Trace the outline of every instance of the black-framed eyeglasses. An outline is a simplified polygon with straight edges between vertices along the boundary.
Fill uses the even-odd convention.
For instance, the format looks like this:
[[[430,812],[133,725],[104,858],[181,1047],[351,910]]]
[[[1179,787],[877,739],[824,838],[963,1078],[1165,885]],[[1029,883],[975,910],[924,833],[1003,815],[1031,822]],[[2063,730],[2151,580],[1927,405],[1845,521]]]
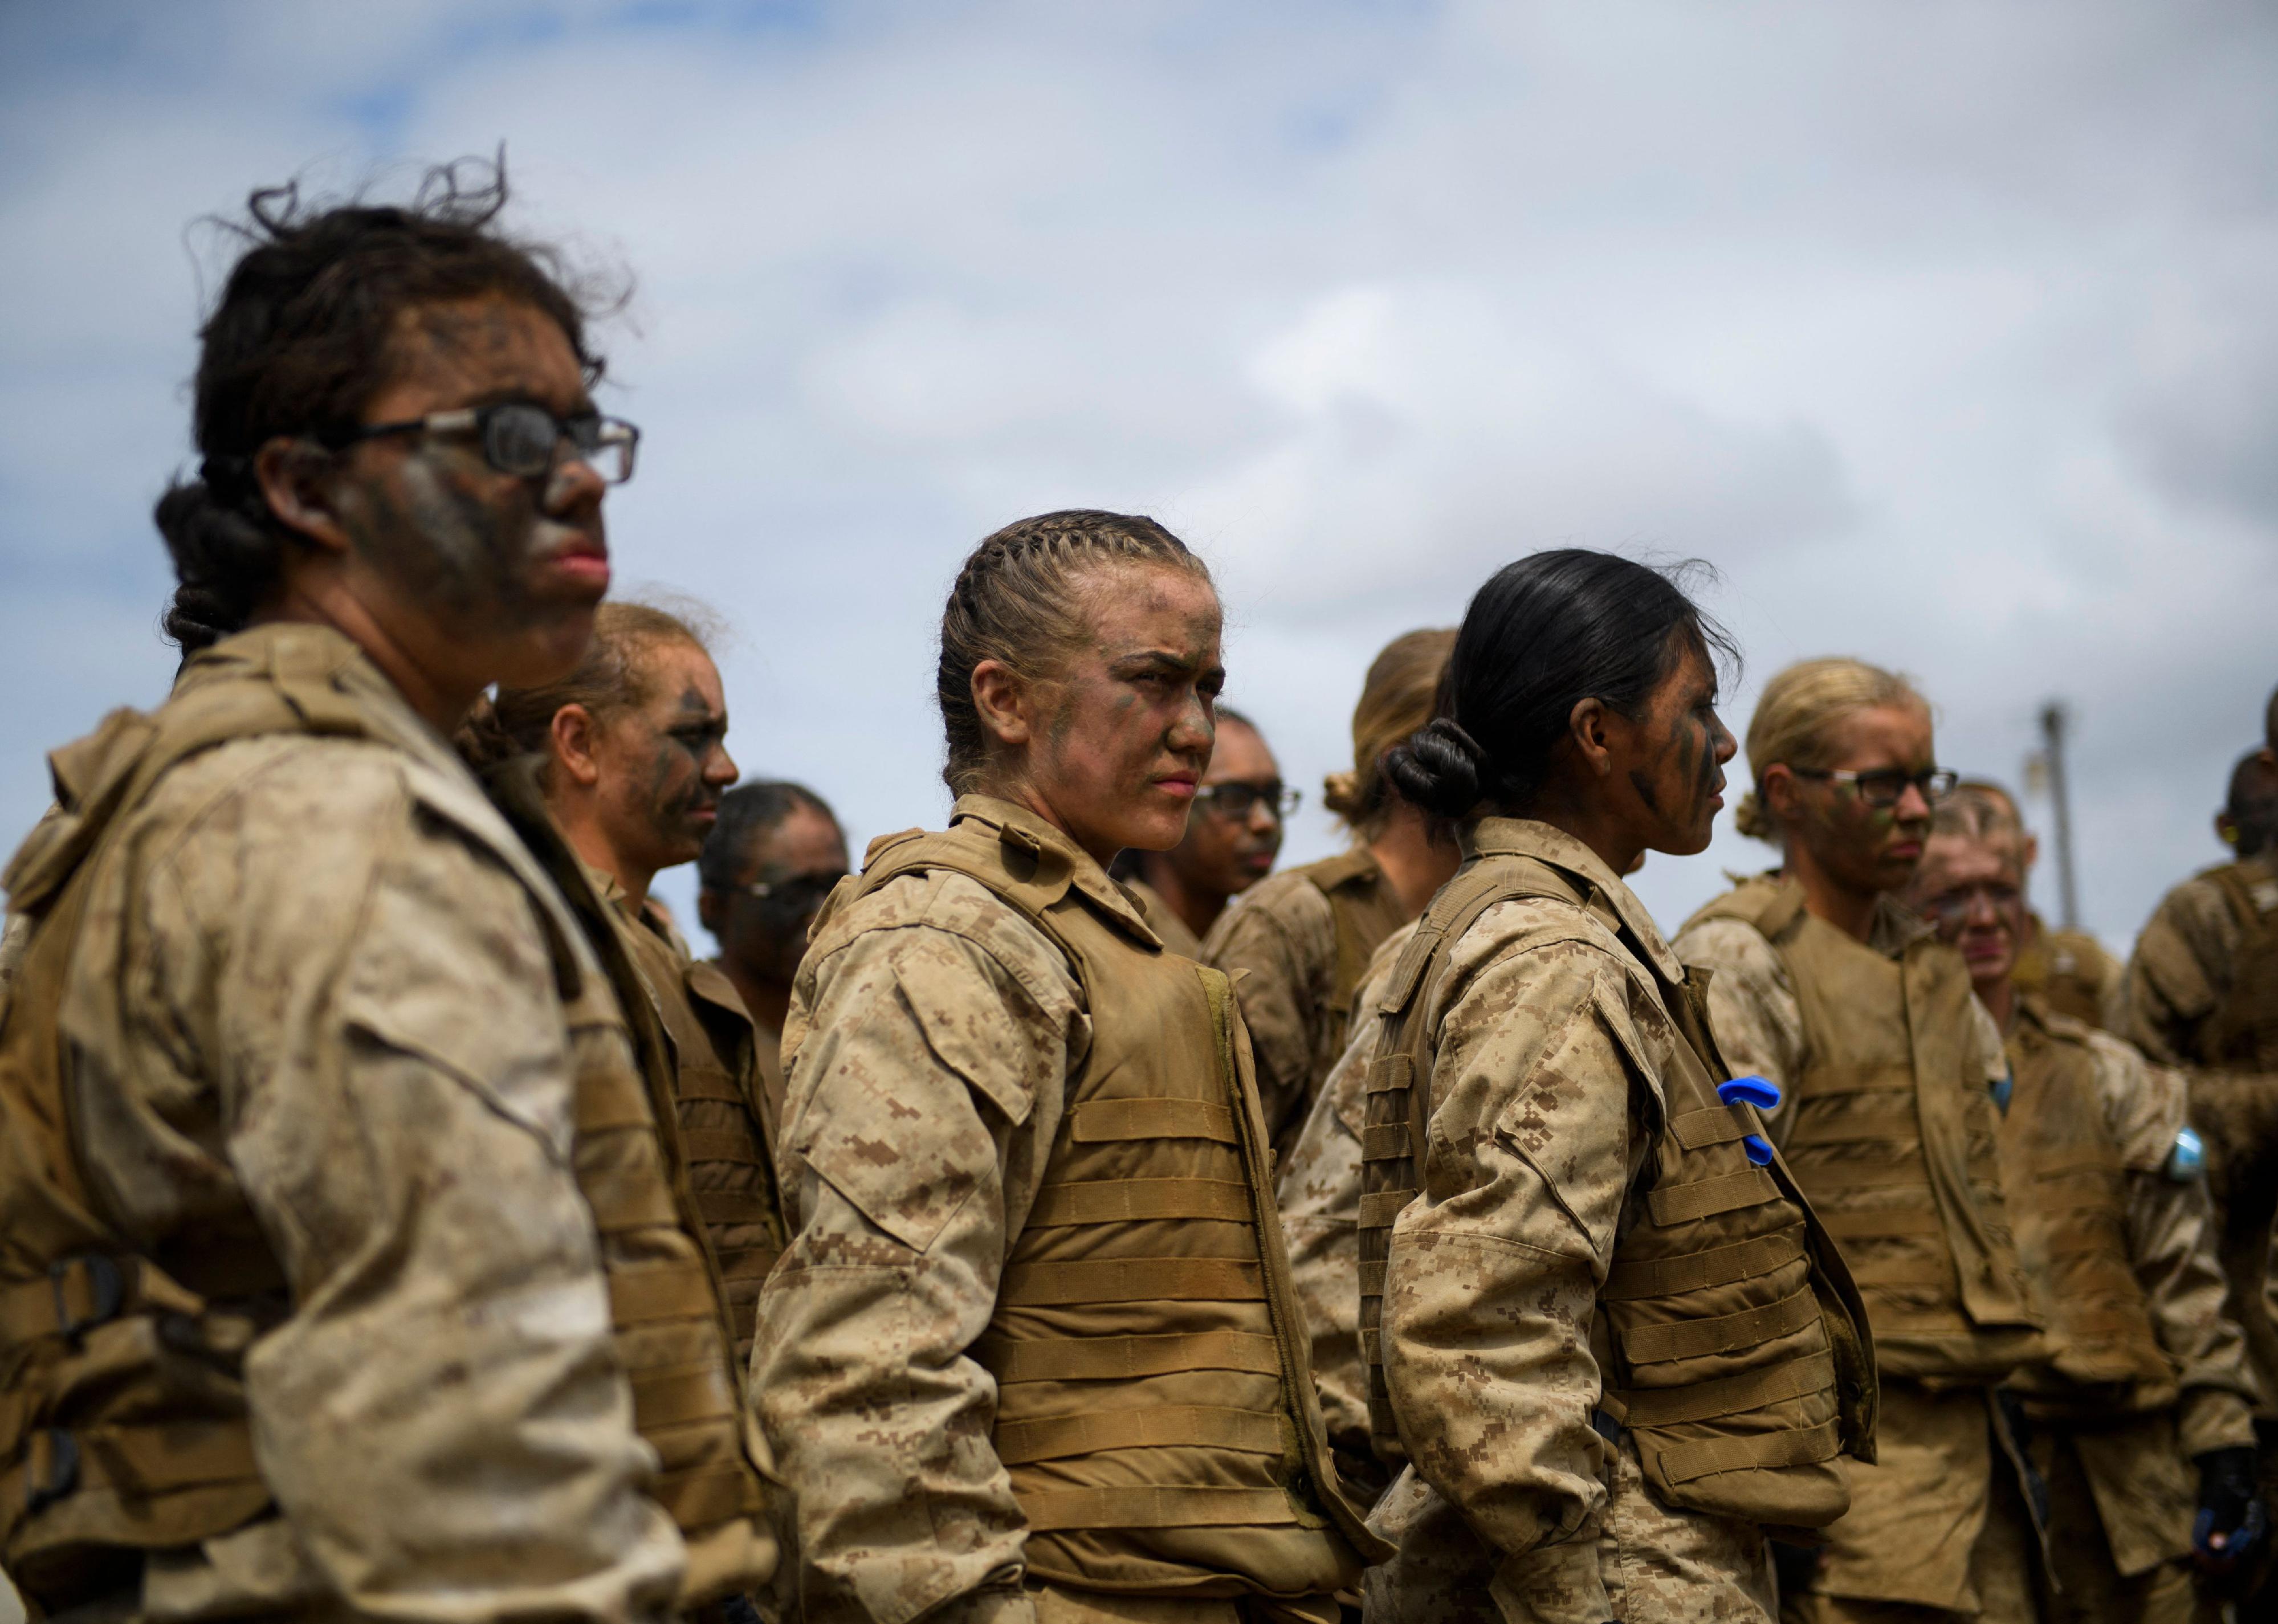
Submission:
[[[622,484],[632,477],[639,436],[638,428],[620,419],[586,412],[564,420],[534,402],[513,401],[432,413],[418,418],[360,426],[321,437],[336,449],[375,438],[404,433],[478,435],[486,463],[496,471],[522,477],[540,477],[552,473],[562,443],[568,441],[578,459],[588,463],[606,484]]]
[[[1797,776],[1831,781],[1850,786],[1861,801],[1873,807],[1886,808],[1898,804],[1907,787],[1917,789],[1927,803],[1939,802],[1952,794],[1959,782],[1959,774],[1949,770],[1927,770],[1916,773],[1896,768],[1861,770],[1790,768]]]
[[[1261,803],[1278,821],[1286,821],[1302,803],[1302,791],[1275,781],[1261,783],[1228,782],[1200,788],[1195,797],[1195,807],[1231,820],[1245,820]]]

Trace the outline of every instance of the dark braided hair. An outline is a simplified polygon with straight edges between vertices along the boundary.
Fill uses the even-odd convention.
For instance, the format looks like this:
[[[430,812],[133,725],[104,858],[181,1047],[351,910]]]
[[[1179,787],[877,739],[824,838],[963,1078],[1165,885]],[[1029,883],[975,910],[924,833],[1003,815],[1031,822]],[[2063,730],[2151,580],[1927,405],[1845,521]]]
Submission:
[[[204,327],[195,386],[195,437],[203,458],[197,478],[171,484],[154,513],[180,583],[163,624],[187,655],[241,630],[279,584],[286,547],[304,544],[271,512],[255,477],[255,454],[277,436],[312,438],[355,426],[370,398],[390,381],[391,352],[402,311],[424,303],[501,295],[529,304],[560,324],[592,383],[604,365],[585,346],[586,297],[570,289],[552,249],[508,239],[490,228],[508,198],[502,151],[495,160],[465,159],[429,171],[410,205],[305,208],[296,183],[252,193],[246,224],[228,227],[249,245],[234,264]]]
[[[1084,577],[1105,566],[1126,563],[1161,565],[1210,581],[1208,568],[1177,537],[1150,517],[1094,510],[1061,510],[1018,521],[985,538],[966,560],[944,610],[936,687],[949,746],[944,777],[953,795],[978,789],[988,766],[989,740],[972,693],[972,674],[982,660],[997,660],[1030,681],[1051,676],[1084,633]]]

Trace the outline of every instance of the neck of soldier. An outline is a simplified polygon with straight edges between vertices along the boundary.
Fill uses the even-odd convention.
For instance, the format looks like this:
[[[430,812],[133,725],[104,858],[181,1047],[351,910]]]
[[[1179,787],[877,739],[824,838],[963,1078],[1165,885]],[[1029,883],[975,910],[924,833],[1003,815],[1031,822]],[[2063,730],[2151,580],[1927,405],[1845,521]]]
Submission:
[[[631,911],[638,915],[645,906],[657,869],[628,856],[611,836],[592,797],[549,795],[549,807],[564,836],[585,865],[610,874],[623,890]]]
[[[1181,920],[1196,937],[1205,936],[1227,906],[1227,897],[1223,894],[1202,890],[1188,883],[1173,866],[1166,852],[1146,852],[1141,858],[1142,879],[1161,896],[1173,913]]]
[[[1462,858],[1459,845],[1450,837],[1433,838],[1433,824],[1422,811],[1403,801],[1394,801],[1380,831],[1367,842],[1367,850],[1377,862],[1407,919],[1418,918],[1437,889],[1451,878]]]
[[[277,598],[252,617],[250,624],[286,622],[325,625],[348,638],[397,690],[411,710],[447,738],[492,678],[450,671],[447,661],[425,657],[433,652],[417,648],[334,571],[302,570],[291,576]]]
[[[1862,890],[1821,863],[1805,842],[1791,835],[1785,842],[1782,873],[1802,886],[1808,911],[1863,944],[1869,939],[1881,892],[1873,889]]]

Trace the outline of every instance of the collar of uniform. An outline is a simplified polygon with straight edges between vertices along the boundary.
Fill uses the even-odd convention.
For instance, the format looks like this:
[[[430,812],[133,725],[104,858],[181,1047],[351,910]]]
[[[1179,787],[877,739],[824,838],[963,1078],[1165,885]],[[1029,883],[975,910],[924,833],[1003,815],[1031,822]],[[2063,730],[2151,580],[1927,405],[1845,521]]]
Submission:
[[[1935,935],[1935,926],[1905,905],[1893,895],[1887,892],[1878,895],[1864,944],[1869,949],[1893,959],[1902,957],[1908,948],[1923,938]],[[1800,908],[1803,888],[1777,867],[1753,878],[1793,889]],[[1727,878],[1744,884],[1746,878],[1728,873]]]
[[[1160,946],[1161,942],[1131,899],[1093,858],[1062,831],[1032,812],[1008,801],[977,793],[959,797],[952,812],[951,824],[969,820],[984,824],[1015,842],[1058,858],[1067,864],[1070,885],[1149,945]]]
[[[425,764],[463,778],[470,774],[449,741],[411,708],[395,686],[350,638],[333,628],[307,622],[271,622],[234,635],[191,657],[176,680],[177,692],[253,670],[271,675],[291,699],[304,709],[334,707],[368,735],[400,748]]]
[[[1624,930],[1647,953],[1655,969],[1667,981],[1682,984],[1686,972],[1664,939],[1649,912],[1598,854],[1568,833],[1539,820],[1489,817],[1461,835],[1465,856],[1492,852],[1529,858],[1557,869],[1579,883],[1585,908],[1617,933]]]

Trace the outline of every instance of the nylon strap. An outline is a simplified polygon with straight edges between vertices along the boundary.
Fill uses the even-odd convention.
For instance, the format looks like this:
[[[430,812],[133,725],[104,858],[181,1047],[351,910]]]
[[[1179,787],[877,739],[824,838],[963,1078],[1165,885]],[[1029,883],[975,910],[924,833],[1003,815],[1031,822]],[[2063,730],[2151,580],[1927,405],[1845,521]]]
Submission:
[[[1806,1255],[1806,1229],[1800,1224],[1779,1231],[1708,1250],[1663,1258],[1615,1262],[1599,1295],[1603,1300],[1624,1300],[1663,1296],[1731,1284],[1770,1273]]]
[[[1647,1193],[1647,1208],[1655,1224],[1666,1227],[1773,1201],[1780,1197],[1778,1186],[1764,1169],[1752,1166],[1738,1172],[1655,1189]]]
[[[998,1423],[993,1438],[997,1454],[1006,1467],[1081,1456],[1110,1450],[1158,1447],[1220,1448],[1250,1454],[1280,1455],[1295,1440],[1280,1414],[1205,1406],[1155,1405],[1142,1408],[1084,1413]]]
[[[1795,1093],[1800,1102],[1844,1095],[1877,1093],[1903,1094],[1912,1100],[1916,1087],[1911,1064],[1884,1064],[1848,1070],[1827,1066],[1808,1066]]]
[[[1669,1131],[1683,1149],[1693,1150],[1739,1140],[1754,1130],[1752,1124],[1743,1121],[1736,1109],[1728,1106],[1715,1106],[1680,1114],[1669,1120]]]
[[[1015,1497],[1032,1531],[1047,1532],[1070,1529],[1297,1525],[1301,1521],[1288,1496],[1280,1490],[1132,1486],[1023,1491],[1016,1487]]]
[[[1388,1227],[1418,1192],[1411,1188],[1401,1188],[1368,1193],[1360,1197],[1358,1222],[1363,1228]]]
[[[1387,1262],[1384,1260],[1361,1262],[1359,1265],[1360,1285],[1364,1295],[1381,1299],[1387,1277]]]
[[[1669,1389],[1625,1390],[1619,1394],[1622,1423],[1632,1429],[1652,1429],[1716,1419],[1808,1395],[1834,1386],[1835,1369],[1832,1352],[1822,1352],[1758,1370]]]
[[[1404,1053],[1372,1056],[1365,1072],[1365,1093],[1380,1094],[1408,1089],[1412,1086],[1416,1072],[1413,1056]]]
[[[1892,1289],[1908,1287],[1939,1288],[1953,1286],[1957,1278],[1950,1259],[1942,1254],[1927,1257],[1907,1255],[1888,1258],[1864,1258],[1853,1260],[1854,1277],[1862,1289]]]
[[[75,1459],[62,1462],[54,1431],[42,1428],[26,1436],[24,1455],[0,1475],[0,1495],[12,1509],[26,1505],[32,1489],[66,1494],[83,1491],[111,1491],[132,1497],[149,1497],[191,1488],[263,1482],[253,1451],[248,1424],[241,1420],[164,1422],[147,1426],[111,1425],[72,1430],[67,1434]]]
[[[1944,1223],[1925,1190],[1917,1203],[1862,1208],[1818,1208],[1822,1226],[1838,1240],[1848,1240],[1944,1236]]]
[[[1783,1300],[1737,1313],[1708,1318],[1632,1327],[1617,1335],[1624,1353],[1634,1363],[1655,1362],[1727,1353],[1758,1345],[1806,1327],[1819,1318],[1821,1310],[1815,1293],[1808,1287]]]
[[[1089,1143],[1166,1139],[1198,1139],[1229,1144],[1238,1143],[1231,1109],[1202,1100],[1144,1097],[1141,1098],[1091,1100],[1077,1105],[1073,1114],[1072,1138],[1075,1142]]]
[[[1820,1179],[1846,1192],[1882,1189],[1928,1188],[1929,1176],[1918,1155],[1898,1160],[1826,1157],[1814,1153],[1816,1147],[1797,1153],[1792,1146],[1792,1166],[1803,1170],[1808,1177]]]
[[[1017,1264],[1006,1268],[999,1303],[1020,1307],[1177,1300],[1257,1301],[1265,1300],[1262,1267],[1256,1260],[1184,1258],[1116,1259]]]
[[[663,1428],[736,1416],[738,1406],[722,1369],[715,1361],[701,1363],[631,1371],[628,1377],[632,1397],[636,1430],[646,1435]]]
[[[1210,1219],[1250,1222],[1255,1216],[1249,1187],[1245,1182],[1191,1178],[1143,1178],[1048,1184],[1039,1189],[1028,1221],[1029,1227],[1051,1227],[1169,1219]]]
[[[1412,1133],[1409,1124],[1402,1122],[1365,1125],[1360,1135],[1363,1161],[1401,1160],[1412,1155]]]
[[[722,1102],[748,1107],[749,1102],[726,1072],[705,1069],[684,1071],[676,1085],[676,1096],[682,1102],[702,1101]]]
[[[767,1194],[753,1192],[699,1190],[692,1193],[699,1215],[707,1224],[768,1224],[776,1215],[776,1205]]]
[[[728,1461],[664,1475],[652,1484],[650,1495],[683,1530],[700,1529],[760,1509],[762,1503],[759,1479],[738,1461]]]
[[[669,1184],[652,1168],[635,1166],[600,1169],[580,1175],[579,1183],[594,1215],[597,1230],[605,1234],[652,1226],[678,1227],[680,1221]]]
[[[1790,1150],[1807,1146],[1855,1143],[1909,1144],[1919,1140],[1920,1121],[1912,1095],[1902,1102],[1869,1109],[1841,1111],[1809,1110],[1810,1101],[1801,1102],[1786,1140]]]
[[[612,1076],[610,1086],[595,1086],[587,1082],[577,1088],[573,1109],[576,1126],[580,1134],[588,1135],[619,1130],[652,1130],[655,1125],[646,1095],[639,1091],[638,1082],[628,1074],[621,1079]]]
[[[1744,1469],[1767,1469],[1821,1463],[1833,1459],[1839,1450],[1838,1425],[1831,1420],[1816,1427],[1726,1437],[1664,1447],[1657,1452],[1662,1472],[1672,1485],[1712,1474]]]
[[[766,1166],[762,1151],[751,1133],[733,1129],[693,1129],[684,1131],[681,1135],[686,1159],[692,1163],[728,1163],[753,1166]]]
[[[668,1319],[701,1317],[712,1312],[713,1301],[708,1277],[699,1262],[674,1262],[662,1264],[611,1268],[607,1274],[613,1323],[620,1327]]]
[[[1273,1337],[1232,1331],[1165,1335],[1008,1340],[988,1338],[975,1347],[975,1357],[994,1374],[999,1384],[1036,1381],[1120,1380],[1190,1370],[1219,1369],[1254,1374],[1280,1374],[1280,1359]]]

